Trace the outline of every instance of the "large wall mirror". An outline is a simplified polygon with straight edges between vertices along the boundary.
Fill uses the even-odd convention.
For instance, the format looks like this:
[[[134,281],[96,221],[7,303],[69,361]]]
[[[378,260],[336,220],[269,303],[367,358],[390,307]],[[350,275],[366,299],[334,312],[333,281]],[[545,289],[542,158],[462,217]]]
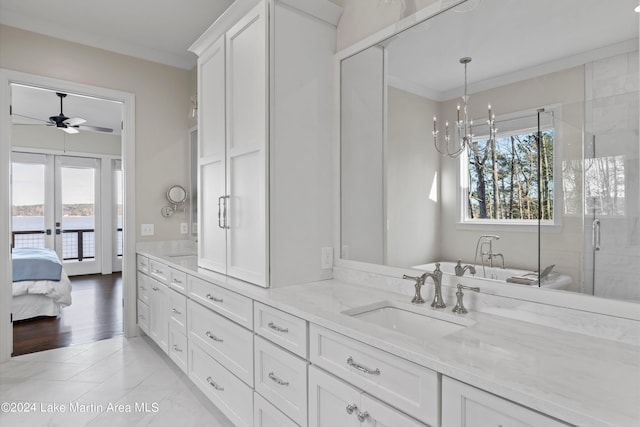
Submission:
[[[639,15],[633,11],[638,1],[566,0],[471,0],[459,2],[434,2],[431,17],[382,41],[341,58],[340,64],[340,259],[380,265],[428,270],[441,261],[443,271],[453,273],[456,261],[475,267],[476,276],[514,286],[539,286],[640,303],[640,285],[635,267],[640,264],[639,56]]]

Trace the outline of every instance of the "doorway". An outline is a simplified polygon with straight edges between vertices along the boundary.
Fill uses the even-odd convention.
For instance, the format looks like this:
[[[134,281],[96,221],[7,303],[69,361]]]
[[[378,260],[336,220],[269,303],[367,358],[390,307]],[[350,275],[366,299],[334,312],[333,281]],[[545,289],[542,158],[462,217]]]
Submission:
[[[115,163],[92,157],[80,157],[13,151],[12,159],[12,248],[46,248],[54,250],[61,261],[68,276],[87,274],[109,273],[120,270],[117,265],[110,269],[103,259],[102,247],[106,247],[105,257],[111,256],[114,262],[121,255],[118,235],[123,231],[118,217],[116,197],[122,192],[115,186],[111,198],[101,197],[103,191],[109,192],[110,183],[101,184],[101,168],[112,167]],[[112,221],[101,221],[109,215],[113,214]],[[107,171],[109,175],[115,175],[117,171]]]
[[[135,99],[133,94],[87,85],[7,70],[0,69],[0,169],[11,170],[12,133],[11,128],[11,86],[17,84],[47,89],[53,91],[97,98],[121,103],[122,107],[121,137],[122,161],[120,166],[121,176],[117,178],[117,171],[111,176],[105,175],[107,169],[102,161],[99,177],[102,184],[120,179],[122,183],[122,189],[120,207],[122,229],[134,229],[135,225],[135,149],[134,126]],[[125,336],[137,336],[135,304],[135,234],[124,233],[111,239],[102,238],[100,248],[104,246],[105,241],[113,241],[112,246],[116,246],[120,238],[122,251],[118,255],[101,257],[103,265],[108,258],[114,269],[117,261],[122,263],[123,328]],[[0,361],[10,359],[13,348],[13,331],[11,319],[12,288],[8,285],[0,294],[0,312],[7,314],[0,317]],[[7,214],[0,215],[0,239],[11,240],[12,217],[11,213],[11,181],[8,175],[0,174],[0,204]],[[5,282],[10,282],[12,271],[10,247],[0,247],[0,275]],[[73,150],[67,150],[64,154],[74,158]],[[60,220],[60,233],[63,234],[63,224]],[[55,234],[55,219],[51,233]],[[65,168],[65,162],[61,162],[61,168]],[[86,165],[82,165],[79,169],[86,169]],[[116,224],[118,219],[113,219],[109,217]],[[110,191],[108,197],[114,196]],[[71,165],[72,169],[79,165]],[[102,203],[101,199],[95,203]],[[105,221],[104,215],[101,222]]]

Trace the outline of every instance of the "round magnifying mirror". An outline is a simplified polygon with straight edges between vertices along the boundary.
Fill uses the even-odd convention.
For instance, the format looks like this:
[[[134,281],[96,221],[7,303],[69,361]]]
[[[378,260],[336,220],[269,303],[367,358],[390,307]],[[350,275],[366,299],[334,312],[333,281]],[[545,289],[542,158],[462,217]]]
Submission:
[[[176,205],[184,203],[186,201],[187,195],[186,191],[183,187],[178,185],[174,185],[167,190],[166,196],[170,203]]]

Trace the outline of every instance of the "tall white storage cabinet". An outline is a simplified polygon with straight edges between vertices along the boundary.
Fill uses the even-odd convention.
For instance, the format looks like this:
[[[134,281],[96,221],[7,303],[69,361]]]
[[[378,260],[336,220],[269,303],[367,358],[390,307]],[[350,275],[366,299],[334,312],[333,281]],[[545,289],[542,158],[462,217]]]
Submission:
[[[335,27],[342,9],[327,0],[237,0],[189,49],[198,55],[199,129],[199,169],[198,173],[199,215],[199,266],[264,287],[285,285],[330,278],[332,269],[321,269],[321,247],[332,247],[332,108],[333,56],[335,48]]]

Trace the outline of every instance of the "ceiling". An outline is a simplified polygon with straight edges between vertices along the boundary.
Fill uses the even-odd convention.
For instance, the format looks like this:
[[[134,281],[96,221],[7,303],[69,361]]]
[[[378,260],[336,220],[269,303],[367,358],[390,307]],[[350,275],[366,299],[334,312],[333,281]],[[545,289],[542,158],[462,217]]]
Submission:
[[[46,126],[50,116],[57,116],[60,112],[60,100],[55,91],[33,87],[11,84],[12,123],[20,125],[39,125]],[[87,121],[82,125],[111,128],[116,135],[121,134],[122,110],[122,103],[72,94],[68,94],[63,100],[63,111],[65,116],[71,118],[79,117]]]
[[[462,94],[464,67],[458,62],[461,57],[470,56],[474,60],[468,65],[469,93],[586,63],[585,58],[598,59],[595,55],[611,52],[611,45],[624,44],[626,49],[638,50],[639,15],[633,11],[639,0],[471,0],[464,4],[395,36],[386,43],[389,61],[388,73],[395,79],[415,88],[417,92],[439,101],[451,99]]]
[[[226,9],[234,0],[110,0],[106,1],[62,0],[0,0],[0,23],[30,31],[119,53],[185,69],[192,69],[196,63],[196,56],[186,50]]]

